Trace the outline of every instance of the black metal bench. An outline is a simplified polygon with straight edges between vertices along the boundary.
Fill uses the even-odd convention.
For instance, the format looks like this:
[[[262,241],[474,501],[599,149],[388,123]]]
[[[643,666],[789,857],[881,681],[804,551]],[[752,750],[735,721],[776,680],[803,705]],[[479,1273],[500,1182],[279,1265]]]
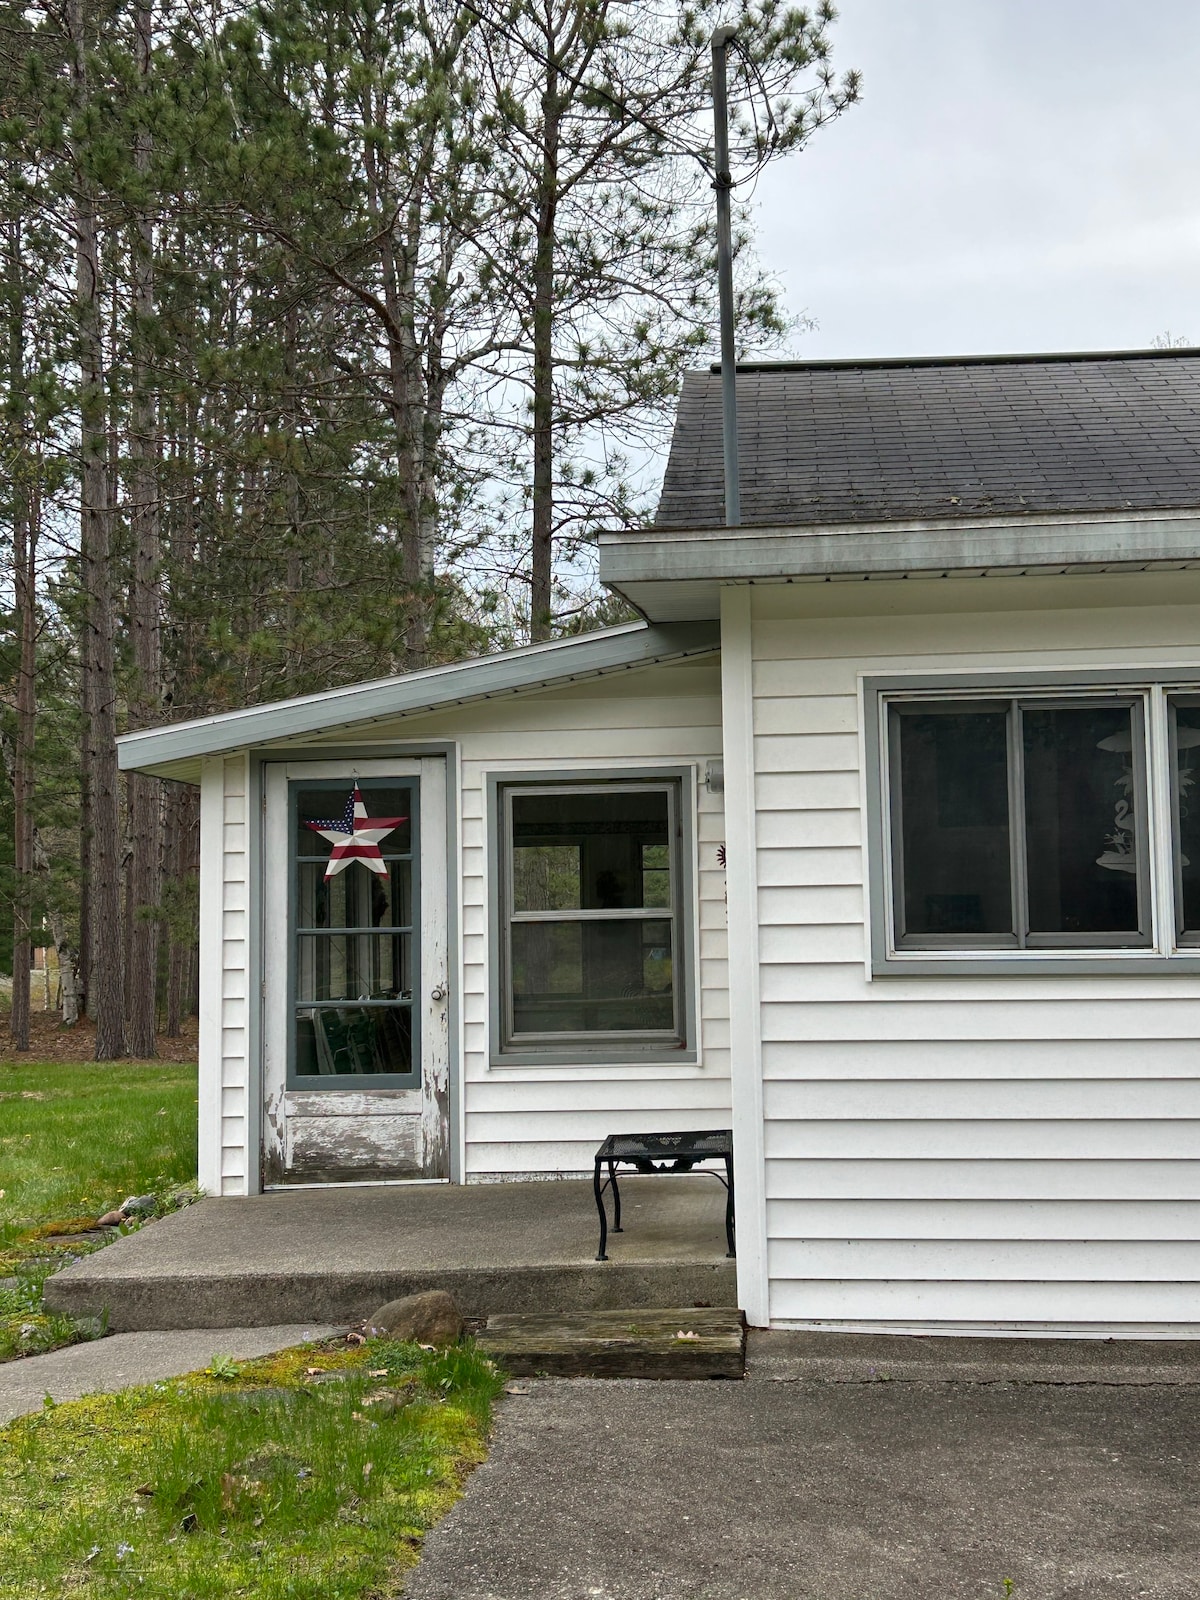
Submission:
[[[729,1129],[702,1132],[623,1134],[610,1134],[595,1153],[594,1190],[600,1224],[600,1239],[596,1261],[606,1261],[608,1222],[603,1192],[611,1186],[614,1203],[613,1233],[622,1232],[620,1195],[617,1177],[617,1166],[625,1165],[642,1174],[689,1172],[706,1160],[724,1160],[725,1173],[704,1166],[700,1170],[721,1182],[727,1190],[726,1213],[727,1256],[735,1258],[734,1185],[732,1133]],[[608,1176],[602,1183],[602,1171],[606,1166]]]

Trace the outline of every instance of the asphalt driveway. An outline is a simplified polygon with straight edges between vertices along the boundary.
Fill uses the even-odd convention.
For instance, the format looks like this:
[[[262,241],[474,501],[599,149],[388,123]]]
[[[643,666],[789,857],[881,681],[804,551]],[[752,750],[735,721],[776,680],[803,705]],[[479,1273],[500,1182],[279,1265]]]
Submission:
[[[763,1334],[753,1340],[749,1377],[742,1384],[538,1380],[504,1403],[491,1456],[450,1516],[433,1532],[407,1591],[410,1600],[913,1600],[1119,1600],[1137,1596],[1194,1600],[1200,1590],[1200,1346],[843,1339]]]

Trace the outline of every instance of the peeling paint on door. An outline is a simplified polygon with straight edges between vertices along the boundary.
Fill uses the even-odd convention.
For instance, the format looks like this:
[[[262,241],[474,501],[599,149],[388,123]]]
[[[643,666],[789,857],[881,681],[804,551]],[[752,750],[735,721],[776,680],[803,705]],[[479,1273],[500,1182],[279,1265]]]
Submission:
[[[419,1088],[286,1087],[290,1009],[287,990],[288,932],[285,918],[269,919],[263,943],[264,978],[263,1181],[268,1187],[290,1183],[449,1178],[449,1106],[446,811],[446,763],[440,756],[355,763],[313,762],[272,764],[266,768],[263,863],[266,883],[288,882],[288,782],[334,777],[417,778],[420,786],[420,903],[412,915],[421,917],[420,972],[413,977],[413,1005],[420,1013],[421,1081]]]

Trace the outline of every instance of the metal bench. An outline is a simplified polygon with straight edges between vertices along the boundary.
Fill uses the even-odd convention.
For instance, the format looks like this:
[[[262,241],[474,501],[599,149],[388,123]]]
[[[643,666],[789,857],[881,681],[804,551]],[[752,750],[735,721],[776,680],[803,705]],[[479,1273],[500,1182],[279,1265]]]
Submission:
[[[727,1257],[735,1258],[734,1186],[732,1133],[729,1129],[702,1132],[610,1134],[595,1153],[594,1190],[600,1225],[598,1261],[608,1261],[606,1250],[609,1227],[603,1192],[611,1186],[614,1204],[613,1233],[622,1232],[620,1195],[616,1169],[623,1164],[640,1174],[689,1172],[706,1160],[724,1160],[725,1173],[702,1166],[701,1171],[715,1177],[727,1190],[726,1213]],[[608,1175],[602,1183],[602,1172],[605,1167]]]

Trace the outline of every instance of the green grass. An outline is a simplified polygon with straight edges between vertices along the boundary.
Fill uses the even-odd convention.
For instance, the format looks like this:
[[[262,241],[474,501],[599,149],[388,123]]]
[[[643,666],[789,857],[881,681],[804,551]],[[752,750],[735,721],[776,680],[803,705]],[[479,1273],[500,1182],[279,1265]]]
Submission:
[[[196,1068],[188,1065],[0,1063],[0,1251],[36,1225],[75,1219],[93,1219],[131,1194],[157,1192],[194,1182],[196,1169]]]
[[[0,1278],[16,1280],[0,1289],[0,1361],[41,1353],[100,1333],[96,1323],[42,1311],[41,1285],[48,1274],[85,1251],[85,1246],[56,1247],[53,1232],[84,1228],[132,1194],[154,1193],[169,1210],[171,1192],[194,1183],[196,1164],[196,1067],[189,1065],[22,1063],[0,1063]]]
[[[85,1593],[90,1599],[219,1600],[240,1595],[265,1600],[379,1600],[396,1595],[423,1533],[457,1498],[465,1472],[482,1458],[500,1380],[493,1367],[469,1346],[431,1354],[411,1345],[372,1341],[358,1350],[302,1349],[240,1365],[215,1355],[206,1374],[45,1409],[0,1431],[0,1600],[31,1600]],[[346,1372],[345,1380],[314,1382],[312,1369]]]
[[[54,1349],[101,1336],[105,1330],[104,1321],[96,1318],[78,1318],[42,1309],[42,1287],[47,1276],[74,1257],[59,1255],[8,1260],[5,1277],[13,1279],[10,1287],[0,1287],[0,1363],[24,1356],[42,1354]]]

